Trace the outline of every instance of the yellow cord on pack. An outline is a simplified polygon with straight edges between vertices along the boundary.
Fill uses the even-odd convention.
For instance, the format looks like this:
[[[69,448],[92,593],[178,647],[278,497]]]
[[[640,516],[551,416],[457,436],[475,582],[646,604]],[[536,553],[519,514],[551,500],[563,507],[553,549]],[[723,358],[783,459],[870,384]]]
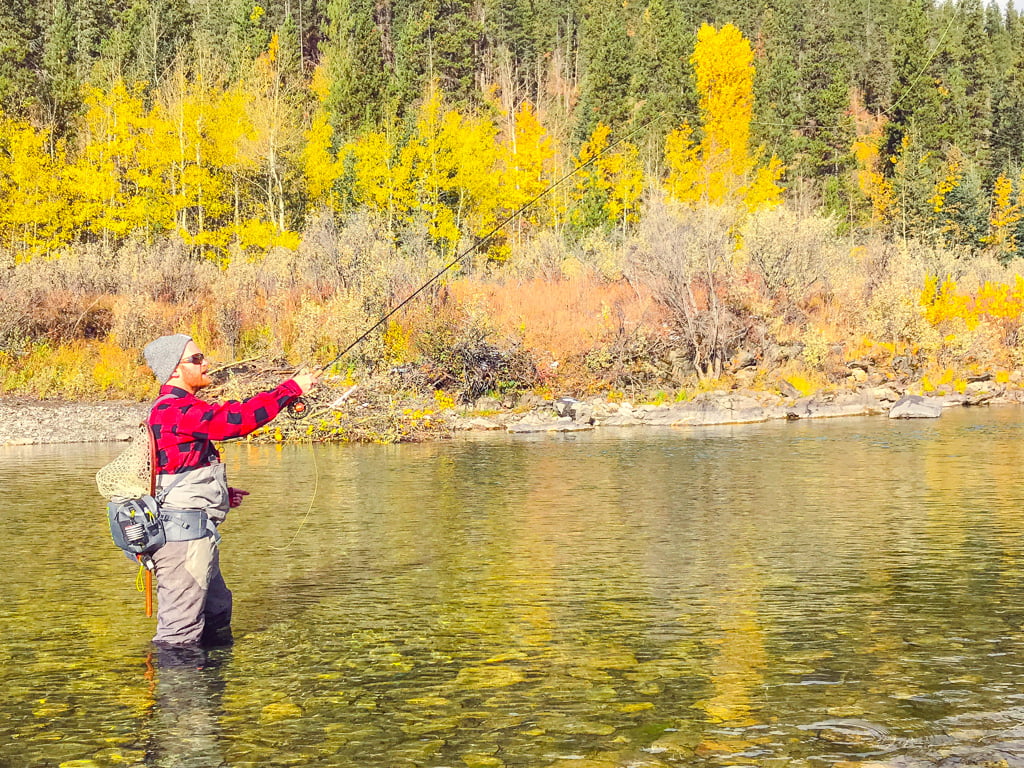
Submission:
[[[136,588],[140,593],[145,591],[145,574],[146,570],[144,566],[140,563],[139,570],[137,574],[136,583]]]

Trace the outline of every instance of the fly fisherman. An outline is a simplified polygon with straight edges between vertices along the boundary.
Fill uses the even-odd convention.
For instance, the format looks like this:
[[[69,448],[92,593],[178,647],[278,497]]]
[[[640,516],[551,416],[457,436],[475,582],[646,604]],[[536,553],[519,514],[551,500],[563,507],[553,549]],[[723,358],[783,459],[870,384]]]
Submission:
[[[225,467],[213,442],[247,435],[275,418],[286,406],[318,384],[318,373],[301,372],[272,390],[256,395],[242,402],[207,403],[195,395],[213,382],[208,375],[209,365],[197,344],[188,335],[177,334],[159,337],[144,348],[145,360],[162,386],[149,416],[156,450],[155,468],[157,491],[168,490],[160,508],[167,542],[152,554],[157,578],[158,624],[154,642],[162,646],[214,645],[231,642],[232,596],[223,579],[219,565],[217,526],[224,520],[229,509],[240,505],[247,492],[227,486]]]

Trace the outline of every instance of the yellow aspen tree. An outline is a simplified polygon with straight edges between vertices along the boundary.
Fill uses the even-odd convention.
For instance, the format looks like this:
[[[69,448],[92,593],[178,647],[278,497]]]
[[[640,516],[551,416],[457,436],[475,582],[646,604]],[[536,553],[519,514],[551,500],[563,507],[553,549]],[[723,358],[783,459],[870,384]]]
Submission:
[[[852,151],[856,161],[855,180],[860,191],[871,204],[871,220],[876,223],[881,223],[889,220],[895,208],[896,200],[892,182],[883,174],[880,150],[886,120],[882,119],[866,125],[864,120],[857,120],[857,135],[852,146]]]
[[[476,235],[482,235],[491,230],[497,221],[498,213],[504,198],[504,190],[500,170],[500,146],[497,135],[498,129],[494,122],[485,116],[461,116],[456,112],[450,112],[445,123],[445,139],[451,144],[455,173],[451,180],[456,196],[455,211],[455,225],[460,229],[466,228]]]
[[[698,32],[697,41],[690,61],[694,69],[704,132],[702,145],[707,196],[711,202],[723,201],[727,195],[743,185],[753,164],[749,152],[750,124],[753,114],[753,52],[749,43],[733,24],[725,24],[720,31],[705,23]]]
[[[459,232],[454,211],[446,205],[444,199],[448,193],[454,191],[452,180],[457,172],[452,143],[452,134],[457,128],[462,116],[454,111],[444,112],[442,96],[435,82],[430,86],[419,113],[414,134],[410,140],[400,151],[400,162],[408,171],[408,177],[414,189],[413,207],[425,213],[429,235],[437,241],[445,241],[452,247],[458,242]]]
[[[610,144],[610,127],[600,122],[587,141],[582,145],[576,161],[577,167],[588,166],[576,177],[576,207],[574,211],[574,222],[583,226],[595,224],[599,218],[605,222],[621,226],[638,219],[638,205],[643,186],[643,175],[637,148],[630,143],[622,143],[612,151],[608,151]]]
[[[943,213],[947,195],[959,186],[963,178],[963,168],[959,157],[954,155],[950,157],[946,164],[942,177],[934,185],[933,194],[928,201],[935,214]]]
[[[981,239],[992,249],[1001,255],[1014,254],[1017,250],[1015,229],[1024,214],[1022,210],[1022,196],[1018,194],[1017,199],[1013,200],[1013,182],[1001,172],[994,183],[989,220],[989,233]]]
[[[515,112],[510,141],[505,148],[506,157],[503,190],[505,207],[510,211],[516,210],[542,193],[551,182],[555,156],[555,149],[551,138],[542,124],[532,103],[525,100]],[[561,212],[557,197],[553,195],[527,210],[522,217],[534,224],[552,224],[556,222]]]
[[[244,219],[245,201],[250,198],[251,181],[259,165],[242,149],[253,142],[254,130],[248,118],[247,95],[242,87],[207,83],[203,77],[187,78],[180,68],[175,77],[166,84],[162,92],[163,103],[174,133],[172,188],[176,226],[181,237],[190,244],[211,248],[223,257],[229,244],[238,241],[237,232]]]
[[[945,163],[940,175],[932,186],[932,195],[928,200],[934,215],[933,223],[937,226],[937,231],[953,242],[962,242],[975,237],[966,235],[963,230],[960,204],[955,198],[951,200],[950,195],[964,183],[969,162],[957,146],[952,146],[947,149]],[[896,165],[896,179],[901,179],[915,171],[908,151],[910,147],[909,138],[905,136]]]
[[[342,148],[342,152],[352,154],[354,164],[353,194],[356,204],[363,204],[384,217],[388,230],[393,231],[396,225],[406,220],[413,207],[415,198],[413,191],[410,166],[399,161],[395,144],[385,132],[366,133]]]
[[[326,111],[321,106],[314,114],[310,127],[305,133],[302,151],[302,167],[312,207],[322,206],[336,212],[341,212],[341,202],[335,190],[335,185],[344,174],[344,164],[332,150],[333,129]]]
[[[63,182],[66,160],[63,143],[58,143],[52,154],[48,149],[51,134],[45,130],[37,130],[28,123],[0,115],[0,198],[5,202],[0,208],[0,243],[14,254],[16,261],[28,261],[34,256],[51,252],[70,242],[74,235],[71,223],[69,191]]]
[[[700,147],[693,140],[693,131],[689,125],[684,125],[670,132],[666,138],[665,157],[668,173],[665,185],[666,190],[671,197],[680,202],[693,204],[698,201],[703,191],[701,183],[702,169]]]
[[[666,160],[668,167],[667,191],[678,200],[691,203],[702,200],[712,204],[740,202],[750,209],[778,204],[782,189],[777,185],[785,168],[773,156],[764,166],[760,162],[764,148],[751,151],[750,144],[754,99],[753,90],[754,72],[752,47],[737,27],[729,23],[718,29],[705,23],[700,29],[690,62],[693,66],[703,126],[703,135],[698,152],[693,146],[692,129],[687,125],[670,134],[666,142]]]
[[[241,241],[257,248],[267,248],[275,245],[297,247],[299,236],[288,228],[286,207],[285,180],[293,163],[300,165],[299,149],[302,141],[301,116],[297,96],[286,74],[279,37],[274,32],[265,52],[258,57],[247,79],[246,105],[248,117],[254,129],[251,141],[247,142],[247,161],[259,165],[258,180],[263,202],[249,218],[240,224],[238,230]]]
[[[130,88],[122,81],[117,81],[107,91],[97,88],[87,88],[84,99],[86,106],[83,149],[68,175],[76,198],[75,224],[107,237],[121,238],[132,232],[142,230],[151,233],[173,228],[173,205],[166,192],[166,177],[169,170],[170,144],[171,136],[166,118],[158,106],[148,111],[143,103],[143,83]]]
[[[302,167],[312,207],[322,206],[338,213],[341,209],[341,202],[334,187],[344,174],[344,163],[333,150],[334,130],[325,104],[330,92],[330,86],[327,62],[321,61],[314,69],[309,88],[316,98],[318,105],[309,127],[305,133],[302,149]]]
[[[643,170],[637,146],[627,142],[620,145],[619,149],[607,156],[607,170],[612,180],[612,186],[609,192],[609,200],[606,206],[610,220],[616,221],[624,227],[629,223],[639,222],[639,205],[645,182]]]
[[[246,222],[254,219],[264,221],[269,217],[263,215],[263,208],[253,190],[257,189],[261,167],[258,157],[251,149],[258,141],[257,131],[251,120],[252,107],[249,93],[241,83],[206,88],[204,101],[194,104],[195,130],[193,137],[196,161],[195,173],[207,186],[204,210],[209,223],[207,229],[224,233],[241,248],[268,248],[276,243],[272,237],[267,241],[258,243],[247,240],[240,234]],[[289,233],[272,226],[269,232],[280,232],[284,240],[281,244],[291,247],[296,245]]]

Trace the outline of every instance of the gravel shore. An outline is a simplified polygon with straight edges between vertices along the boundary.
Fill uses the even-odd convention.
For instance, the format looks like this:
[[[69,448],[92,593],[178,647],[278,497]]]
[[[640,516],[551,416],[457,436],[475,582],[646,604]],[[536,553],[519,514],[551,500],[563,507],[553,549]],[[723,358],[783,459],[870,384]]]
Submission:
[[[0,445],[29,445],[36,444],[125,441],[134,436],[139,423],[144,420],[150,407],[150,403],[123,402],[79,403],[3,397],[0,401]]]

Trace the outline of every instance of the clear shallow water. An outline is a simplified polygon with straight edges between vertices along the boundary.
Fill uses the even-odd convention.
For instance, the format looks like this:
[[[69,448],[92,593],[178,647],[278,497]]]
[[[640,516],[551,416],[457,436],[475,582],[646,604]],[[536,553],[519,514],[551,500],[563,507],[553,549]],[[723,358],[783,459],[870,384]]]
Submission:
[[[253,492],[223,528],[223,572],[236,597],[235,647],[216,651],[204,668],[153,657],[132,567],[111,545],[91,475],[121,446],[0,447],[0,569],[0,766],[541,766],[894,765],[974,765],[1024,762],[1024,552],[1022,532],[1024,410],[948,410],[938,422],[892,422],[879,418],[705,429],[481,439],[425,446],[225,447],[234,483]]]

